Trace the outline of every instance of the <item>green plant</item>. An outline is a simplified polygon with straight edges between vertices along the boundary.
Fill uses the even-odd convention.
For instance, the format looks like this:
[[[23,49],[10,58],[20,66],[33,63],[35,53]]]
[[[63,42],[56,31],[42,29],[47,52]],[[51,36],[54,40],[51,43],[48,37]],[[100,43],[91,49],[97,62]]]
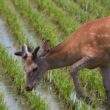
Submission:
[[[92,13],[93,16],[96,16],[96,18],[107,16],[109,15],[109,10],[107,10],[96,2],[92,0],[77,0],[76,3],[78,3],[83,10],[88,13]]]
[[[70,16],[66,13],[53,2],[50,0],[34,0],[34,1],[36,4],[36,6],[45,11],[53,20],[54,21],[58,23],[56,24],[59,24],[63,31],[67,33],[68,34],[69,34],[75,30],[76,30],[77,27],[78,29],[79,24],[74,18]]]
[[[60,39],[61,41],[61,33],[58,33],[58,31],[56,27],[51,22],[44,18],[46,17],[44,16],[40,13],[39,12],[34,10],[28,1],[22,0],[18,1],[20,0],[13,0],[13,2],[16,7],[21,14],[22,15],[32,24],[35,29],[35,31],[37,31],[40,35],[41,36],[46,39],[47,39],[47,38],[51,40],[52,44],[53,45],[54,45],[59,42]],[[54,41],[53,43],[53,39],[55,39]]]
[[[4,101],[4,97],[3,93],[0,93],[0,110],[8,110]]]
[[[22,44],[25,42],[27,42],[29,45],[29,42],[27,38],[26,39],[26,34],[22,31],[22,27],[21,27],[17,18],[16,14],[15,14],[11,11],[10,10],[6,4],[6,1],[0,0],[0,10],[3,17],[4,17],[8,24],[7,24],[10,28],[9,32],[10,30],[15,36],[16,34],[17,39],[19,39],[19,43]]]
[[[65,12],[70,14],[71,16],[76,18],[80,23],[87,21],[87,20],[95,18],[95,17],[90,14],[85,12],[85,11],[81,9],[79,5],[74,2],[73,2],[69,0],[68,1],[66,0],[59,0],[61,1],[57,0],[54,0],[56,4],[60,7],[62,7]]]

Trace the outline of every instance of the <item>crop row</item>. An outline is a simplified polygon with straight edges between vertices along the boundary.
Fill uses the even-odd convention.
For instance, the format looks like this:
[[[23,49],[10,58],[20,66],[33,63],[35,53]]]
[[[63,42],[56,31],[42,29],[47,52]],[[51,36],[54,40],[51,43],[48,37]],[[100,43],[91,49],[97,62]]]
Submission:
[[[13,0],[13,3],[20,13],[20,14],[26,18],[35,29],[36,32],[40,34],[41,37],[47,39],[47,38],[51,40],[52,44],[53,45],[54,45],[59,42],[60,39],[61,41],[61,37],[62,35],[53,23],[52,23],[47,19],[45,19],[45,16],[44,16],[39,12],[36,10],[34,10],[28,0],[20,0],[22,1],[17,0]],[[53,43],[53,39],[55,39],[55,43]]]
[[[37,7],[41,9],[49,15],[47,16],[50,16],[53,20],[55,22],[62,28],[63,32],[67,32],[65,33],[69,34],[75,30],[77,27],[78,29],[79,23],[74,18],[70,16],[66,13],[59,7],[53,2],[50,0],[33,0],[34,4],[36,4]]]
[[[92,14],[87,13],[83,10],[81,9],[79,5],[74,2],[73,2],[69,0],[68,1],[66,0],[59,0],[61,1],[57,0],[54,0],[54,1],[58,6],[63,8],[64,11],[68,13],[72,16],[76,18],[80,23],[84,22],[90,19],[93,19],[95,17],[91,15]]]
[[[15,36],[16,34],[17,39],[19,39],[20,44],[23,44],[24,42],[28,42],[29,45],[28,39],[27,41],[25,33],[21,31],[22,28],[20,26],[18,22],[17,17],[13,15],[13,14],[8,8],[5,4],[6,3],[2,0],[0,2],[0,12],[1,12],[3,17],[4,17],[7,22],[7,25],[10,26],[10,30],[8,31],[11,31]]]
[[[51,79],[53,84],[54,82],[54,84],[60,93],[60,96],[61,94],[64,98],[64,100],[65,98],[67,102],[70,102],[70,100],[69,96],[72,90],[73,90],[73,86],[71,82],[71,84],[68,83],[68,80],[70,83],[70,78],[67,76],[65,76],[65,72],[64,70],[60,76],[59,74],[60,72],[59,71],[56,71],[51,73],[53,75],[49,75],[53,77],[50,77],[50,81]],[[97,91],[98,85],[99,83],[98,83],[93,87],[96,88]],[[89,83],[91,82],[87,83],[85,78],[86,85],[90,85],[92,83]],[[54,40],[55,40],[53,37],[53,42],[55,45]],[[87,74],[84,74],[86,77],[88,73],[85,73]],[[89,78],[93,79],[91,77]],[[66,85],[68,86],[63,86]],[[91,76],[91,74],[89,75]],[[63,76],[64,74],[64,78]],[[92,80],[90,81],[92,82]],[[95,81],[95,78],[94,79]],[[61,79],[63,80],[60,80]]]
[[[3,110],[8,110],[4,101],[4,97],[3,93],[0,93],[0,109]]]
[[[93,0],[78,0],[74,1],[74,0],[72,1],[75,2],[80,5],[80,6],[85,12],[90,13],[92,13],[95,17],[96,15],[96,18],[107,16],[109,15],[109,10],[107,10],[102,6]]]
[[[110,10],[110,1],[109,0],[103,1],[105,0],[96,0],[94,1],[101,5],[108,10]]]

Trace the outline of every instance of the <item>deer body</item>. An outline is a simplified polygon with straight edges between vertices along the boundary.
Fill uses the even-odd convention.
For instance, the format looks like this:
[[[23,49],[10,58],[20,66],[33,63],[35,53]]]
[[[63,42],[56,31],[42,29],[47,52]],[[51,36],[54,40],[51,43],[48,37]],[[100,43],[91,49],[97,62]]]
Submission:
[[[89,97],[85,96],[82,91],[79,84],[77,76],[78,71],[83,68],[88,68],[90,69],[98,67],[100,68],[102,76],[105,89],[108,101],[110,102],[110,17],[106,17],[104,18],[98,19],[90,21],[81,26],[80,28],[65,41],[54,48],[50,49],[50,46],[48,42],[44,44],[43,49],[43,50],[38,57],[37,53],[39,52],[39,48],[35,49],[33,53],[31,52],[29,53],[32,53],[32,62],[34,59],[34,67],[36,63],[36,70],[32,68],[32,64],[30,64],[30,66],[32,69],[32,71],[30,71],[27,73],[32,75],[30,76],[34,76],[34,78],[29,79],[30,77],[28,79],[28,84],[27,82],[28,88],[27,90],[31,90],[35,85],[34,86],[33,82],[39,82],[42,78],[44,74],[47,70],[59,68],[68,66],[73,65],[70,73],[73,79],[73,80],[76,90],[78,97],[83,98],[87,101],[85,102],[90,102],[90,101]],[[16,53],[16,55],[20,55],[20,54]],[[23,50],[27,50],[29,49],[25,49]],[[23,56],[23,54],[21,54],[21,56]],[[27,58],[28,60],[28,56],[27,54]],[[33,71],[34,70],[36,71],[33,72]]]
[[[105,64],[109,63],[110,59],[110,17],[106,17],[108,18],[105,18],[94,20],[84,24],[81,28],[76,31],[69,39],[59,45],[47,54],[46,57],[47,62],[51,63],[50,64],[50,69],[53,68],[58,68],[68,66],[73,64],[85,56],[92,57],[97,59],[97,55],[99,57],[98,59],[100,60],[101,58],[101,62],[99,61],[99,65],[93,65],[94,67],[90,67],[88,68],[92,68],[96,67],[97,66],[103,66]]]

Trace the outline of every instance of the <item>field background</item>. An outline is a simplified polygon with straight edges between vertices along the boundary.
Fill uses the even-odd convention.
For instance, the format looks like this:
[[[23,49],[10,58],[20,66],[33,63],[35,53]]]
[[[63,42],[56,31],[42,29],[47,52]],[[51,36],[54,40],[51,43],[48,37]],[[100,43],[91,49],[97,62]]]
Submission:
[[[21,60],[14,56],[14,52],[19,49],[21,45],[25,43],[32,47],[35,47],[42,44],[46,39],[50,40],[53,47],[54,47],[58,44],[66,39],[80,27],[81,25],[89,20],[104,17],[110,15],[110,0],[0,0],[0,75],[0,84],[5,82],[4,87],[9,89],[7,91],[11,91],[12,94],[9,99],[12,98],[12,102],[15,101],[13,105],[6,100],[6,96],[10,95],[10,92],[7,94],[5,93],[6,89],[0,89],[0,110],[40,110],[98,110],[107,110],[106,98],[104,90],[101,76],[97,69],[91,71],[86,69],[79,71],[79,79],[85,93],[92,97],[93,102],[91,106],[86,104],[84,101],[77,99],[73,83],[71,78],[69,74],[70,68],[65,68],[48,72],[43,81],[41,82],[40,87],[36,88],[36,90],[29,93],[24,90],[24,77],[21,62]],[[7,86],[11,86],[11,90],[9,87]],[[13,109],[12,106],[16,106]],[[4,80],[9,80],[7,82]],[[18,104],[18,106],[14,105]]]

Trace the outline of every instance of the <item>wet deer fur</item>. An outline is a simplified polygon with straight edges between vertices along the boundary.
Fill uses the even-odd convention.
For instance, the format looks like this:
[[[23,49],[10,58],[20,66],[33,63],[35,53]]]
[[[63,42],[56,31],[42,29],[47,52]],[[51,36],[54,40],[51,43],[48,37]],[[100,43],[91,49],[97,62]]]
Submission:
[[[98,67],[99,69],[100,67],[100,72],[102,76],[106,94],[107,95],[107,99],[110,103],[110,17],[104,17],[106,18],[102,18],[98,19],[89,21],[88,22],[84,24],[66,40],[58,45],[54,48],[52,48],[48,41],[45,42],[42,47],[38,47],[34,50],[33,51],[29,51],[28,47],[26,45],[22,47],[22,51],[14,53],[16,54],[14,55],[23,56],[21,57],[25,60],[24,67],[26,74],[27,78],[26,83],[26,89],[28,90],[32,90],[40,81],[43,77],[45,72],[48,70],[55,69],[72,65],[72,68],[70,74],[73,80],[76,91],[79,98],[83,98],[88,102],[90,101],[89,97],[85,96],[82,91],[79,84],[77,76],[78,71],[83,68],[93,69]]]

